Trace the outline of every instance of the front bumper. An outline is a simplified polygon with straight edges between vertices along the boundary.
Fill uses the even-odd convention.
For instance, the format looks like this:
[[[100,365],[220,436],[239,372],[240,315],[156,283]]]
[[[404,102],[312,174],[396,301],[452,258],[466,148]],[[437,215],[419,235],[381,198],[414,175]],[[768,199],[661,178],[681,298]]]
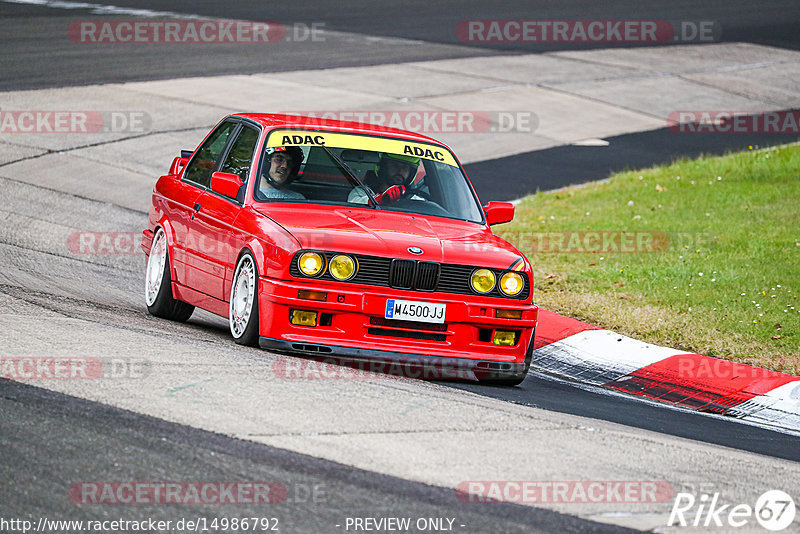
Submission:
[[[506,375],[523,376],[527,371],[526,362],[501,362],[464,358],[452,358],[406,353],[317,344],[297,343],[264,337],[259,337],[259,347],[269,350],[304,354],[321,359],[323,363],[348,366],[360,372],[372,374],[378,373],[413,378],[436,380],[472,380],[498,373]],[[314,373],[320,374],[319,369],[304,369],[300,367],[293,371],[282,368],[281,373],[284,378],[299,378]]]
[[[426,357],[441,364],[477,366],[493,370],[511,371],[524,365],[525,356],[532,343],[538,315],[538,307],[528,302],[478,296],[398,290],[386,287],[369,287],[319,281],[286,281],[260,277],[259,283],[260,346],[271,349],[360,360],[416,361]],[[387,298],[440,303],[448,305],[444,324],[430,324],[384,319]],[[313,311],[318,313],[317,326],[298,326],[290,323],[290,310]],[[513,346],[496,345],[492,341],[494,330],[515,332]],[[326,301],[302,300],[298,295],[300,290],[326,292]],[[505,319],[495,317],[497,309],[522,311],[522,319]]]

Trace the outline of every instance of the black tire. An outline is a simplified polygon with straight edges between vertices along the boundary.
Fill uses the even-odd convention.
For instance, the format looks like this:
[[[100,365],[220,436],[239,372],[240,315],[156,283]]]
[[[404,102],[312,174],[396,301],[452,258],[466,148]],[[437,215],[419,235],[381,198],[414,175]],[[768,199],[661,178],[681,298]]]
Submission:
[[[164,231],[159,228],[154,237],[146,265],[145,294],[145,301],[149,313],[154,316],[180,322],[186,322],[191,316],[195,308],[194,306],[174,298],[172,293],[170,259]],[[158,276],[159,266],[162,260],[161,254],[163,254],[163,266],[160,266],[160,277]]]
[[[237,344],[249,346],[258,346],[259,334],[258,278],[258,272],[256,263],[251,252],[247,250],[238,260],[231,286],[231,293],[229,301],[229,326],[234,340]]]
[[[476,371],[476,376],[480,383],[489,385],[504,386],[516,386],[523,382],[530,368],[534,346],[535,330],[527,351],[522,370],[516,372],[494,371]]]

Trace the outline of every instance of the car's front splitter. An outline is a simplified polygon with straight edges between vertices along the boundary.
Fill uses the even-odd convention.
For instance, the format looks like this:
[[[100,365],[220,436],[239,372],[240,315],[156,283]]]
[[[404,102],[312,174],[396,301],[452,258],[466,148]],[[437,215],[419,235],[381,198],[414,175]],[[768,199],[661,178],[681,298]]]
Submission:
[[[527,362],[503,362],[475,359],[442,357],[408,353],[321,344],[295,342],[260,336],[258,345],[264,349],[316,357],[328,363],[353,367],[363,372],[378,373],[433,380],[476,380],[491,374],[501,373],[507,376],[524,376],[527,372]]]

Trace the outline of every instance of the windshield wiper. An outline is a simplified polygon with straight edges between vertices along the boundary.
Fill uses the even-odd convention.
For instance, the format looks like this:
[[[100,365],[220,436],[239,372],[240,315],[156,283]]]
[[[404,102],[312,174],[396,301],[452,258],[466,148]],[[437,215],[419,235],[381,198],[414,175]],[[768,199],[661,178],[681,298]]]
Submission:
[[[326,146],[324,145],[319,145],[347,174],[351,182],[353,182],[365,192],[371,205],[379,210],[379,205],[372,191],[358,176],[348,164]]]

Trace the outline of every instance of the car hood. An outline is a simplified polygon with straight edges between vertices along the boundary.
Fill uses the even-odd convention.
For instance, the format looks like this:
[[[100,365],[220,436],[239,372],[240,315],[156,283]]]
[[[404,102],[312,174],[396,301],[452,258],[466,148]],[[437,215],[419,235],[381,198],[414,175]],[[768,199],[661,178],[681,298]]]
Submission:
[[[396,258],[405,258],[444,263],[506,268],[517,262],[521,255],[512,245],[495,235],[484,225],[464,221],[363,208],[299,207],[295,204],[255,208],[261,213],[281,225],[296,238],[302,248],[325,251],[331,251]],[[418,247],[423,253],[416,256],[409,251],[409,247]]]

